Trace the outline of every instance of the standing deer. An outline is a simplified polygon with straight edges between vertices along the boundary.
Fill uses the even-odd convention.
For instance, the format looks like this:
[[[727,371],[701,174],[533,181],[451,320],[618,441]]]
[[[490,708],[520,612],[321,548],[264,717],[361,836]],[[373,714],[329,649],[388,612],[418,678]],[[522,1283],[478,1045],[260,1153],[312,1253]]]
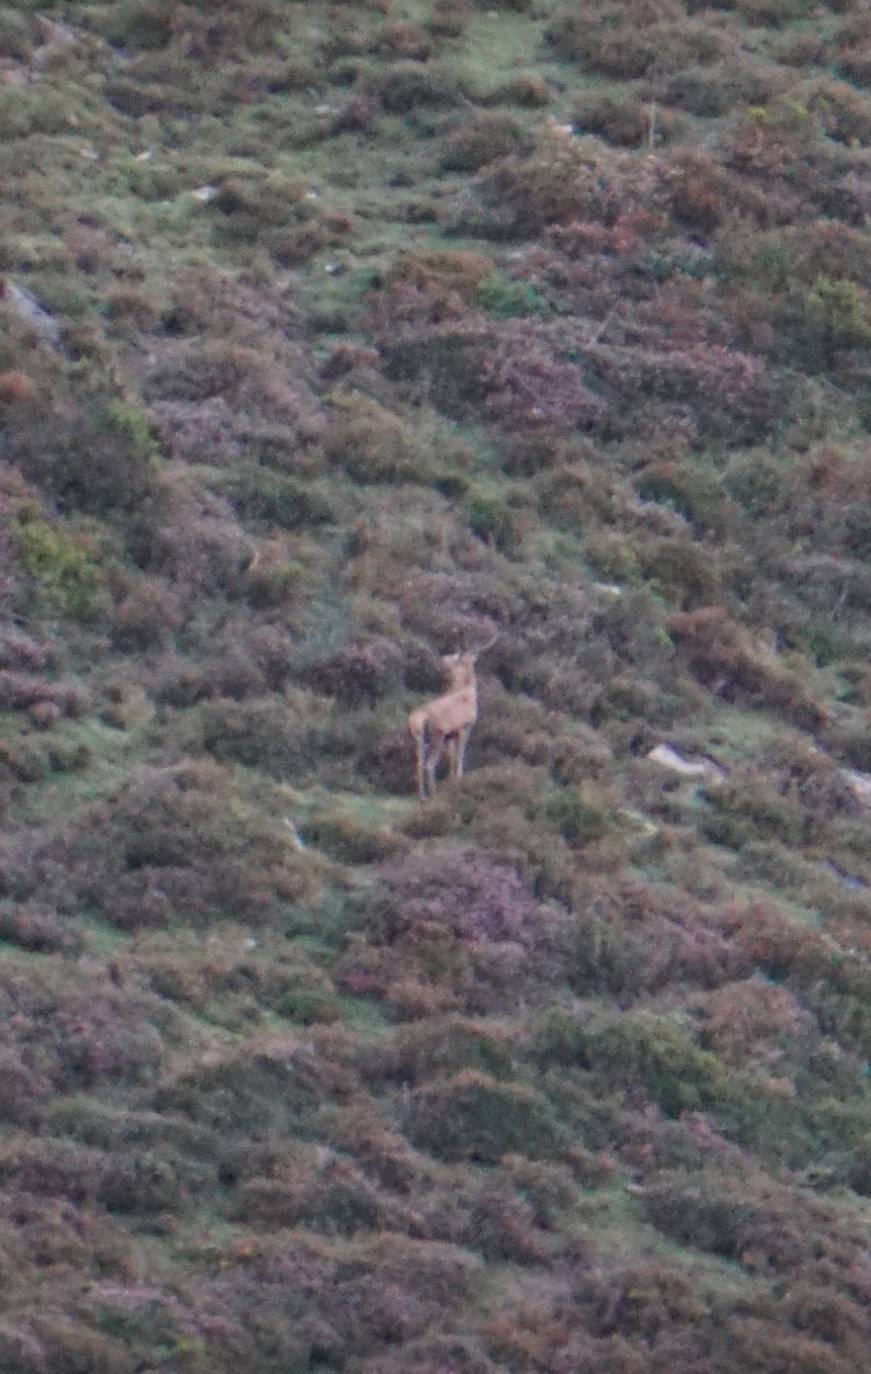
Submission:
[[[465,753],[470,733],[478,715],[478,699],[475,667],[478,656],[493,645],[498,637],[498,633],[476,649],[451,654],[440,658],[451,689],[443,695],[413,710],[408,717],[408,729],[416,747],[416,773],[419,796],[423,799],[434,794],[436,769],[447,745],[450,777],[458,778],[463,775]]]

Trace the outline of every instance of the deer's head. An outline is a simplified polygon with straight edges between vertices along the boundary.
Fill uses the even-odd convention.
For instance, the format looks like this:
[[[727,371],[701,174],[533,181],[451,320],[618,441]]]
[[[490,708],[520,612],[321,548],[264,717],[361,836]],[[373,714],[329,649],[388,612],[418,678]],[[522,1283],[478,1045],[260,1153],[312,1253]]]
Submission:
[[[495,643],[498,637],[498,631],[484,643],[472,649],[453,653],[442,657],[441,663],[448,681],[452,689],[460,689],[474,683],[475,677],[475,668],[478,657]]]

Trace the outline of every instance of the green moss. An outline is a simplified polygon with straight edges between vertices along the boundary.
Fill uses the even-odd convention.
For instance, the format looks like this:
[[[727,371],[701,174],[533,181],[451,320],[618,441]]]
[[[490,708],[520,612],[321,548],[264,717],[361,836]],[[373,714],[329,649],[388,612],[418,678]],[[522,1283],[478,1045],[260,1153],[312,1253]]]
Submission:
[[[17,516],[13,527],[19,564],[32,580],[34,597],[42,612],[54,612],[82,622],[93,619],[104,599],[104,573],[94,558],[89,540],[83,535],[75,536],[59,526],[30,513]]]
[[[572,845],[583,845],[602,838],[611,828],[611,821],[606,809],[587,795],[583,789],[572,785],[561,790],[548,804],[546,812],[548,819],[554,823],[562,836]]]
[[[549,305],[536,288],[527,282],[514,282],[495,274],[484,281],[478,289],[476,295],[476,304],[494,319],[504,319],[527,316],[546,315],[550,313]]]
[[[668,1116],[678,1116],[682,1111],[697,1110],[718,1101],[728,1084],[727,1075],[716,1055],[698,1048],[688,1034],[671,1020],[641,1011],[589,1034],[585,1058],[593,1071],[611,1084],[639,1083]]]

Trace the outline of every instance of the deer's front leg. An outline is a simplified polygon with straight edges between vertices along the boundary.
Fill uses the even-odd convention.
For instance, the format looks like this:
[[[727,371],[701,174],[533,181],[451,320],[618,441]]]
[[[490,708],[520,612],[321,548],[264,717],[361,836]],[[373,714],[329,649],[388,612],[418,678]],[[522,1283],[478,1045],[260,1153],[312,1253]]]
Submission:
[[[416,741],[416,775],[418,794],[421,799],[426,799],[425,756],[425,743],[423,737],[418,737]]]
[[[458,734],[455,750],[455,777],[463,777],[465,754],[472,726],[471,725],[461,729]]]
[[[427,795],[431,797],[435,794],[436,772],[442,753],[442,745],[431,749],[427,758],[425,768],[427,788]]]

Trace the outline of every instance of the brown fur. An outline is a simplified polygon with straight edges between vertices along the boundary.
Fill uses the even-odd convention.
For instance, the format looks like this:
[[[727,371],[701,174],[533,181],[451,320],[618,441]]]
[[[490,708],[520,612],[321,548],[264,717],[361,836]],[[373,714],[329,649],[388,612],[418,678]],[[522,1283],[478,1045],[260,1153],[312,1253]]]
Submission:
[[[496,635],[478,649],[444,656],[441,661],[449,684],[449,691],[412,711],[408,718],[408,729],[416,746],[416,775],[419,796],[423,799],[434,794],[436,769],[447,746],[450,777],[457,778],[463,775],[465,752],[471,730],[478,716],[478,700],[475,668],[478,655],[495,641]]]

